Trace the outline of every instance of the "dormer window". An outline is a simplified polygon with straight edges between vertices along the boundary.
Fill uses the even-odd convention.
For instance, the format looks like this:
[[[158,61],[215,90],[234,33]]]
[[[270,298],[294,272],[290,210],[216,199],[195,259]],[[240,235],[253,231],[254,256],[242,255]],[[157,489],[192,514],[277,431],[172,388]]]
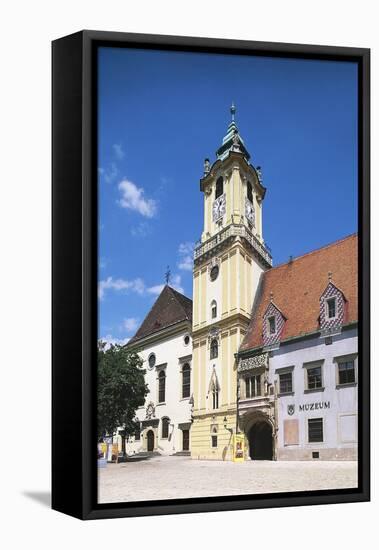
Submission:
[[[279,308],[271,300],[269,304],[263,317],[263,338],[264,346],[275,346],[279,345],[281,337],[286,320],[286,318]]]
[[[346,299],[341,289],[337,288],[330,280],[326,288],[320,298],[320,312],[319,321],[321,332],[321,337],[328,337],[332,334],[337,334],[339,333],[344,322]],[[329,343],[326,340],[325,343]]]
[[[326,299],[327,314],[327,318],[330,319],[334,319],[336,316],[336,298],[334,297],[327,300]]]
[[[276,332],[276,320],[275,316],[272,316],[268,318],[268,323],[269,333],[270,335],[274,335]]]
[[[223,195],[223,178],[220,176],[217,180],[216,184],[215,195],[215,199],[216,199],[222,195]]]

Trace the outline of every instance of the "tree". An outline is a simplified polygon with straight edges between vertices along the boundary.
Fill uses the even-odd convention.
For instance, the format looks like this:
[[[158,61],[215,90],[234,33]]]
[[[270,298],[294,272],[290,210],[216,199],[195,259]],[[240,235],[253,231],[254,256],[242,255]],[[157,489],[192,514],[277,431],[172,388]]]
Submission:
[[[123,448],[125,452],[125,436],[134,434],[138,427],[135,417],[137,408],[143,405],[149,390],[144,378],[146,372],[142,367],[142,361],[136,352],[132,352],[125,347],[118,345],[111,345],[107,350],[105,342],[98,342],[97,407],[97,431],[99,439],[107,434],[112,435],[120,427],[124,428],[123,441]]]

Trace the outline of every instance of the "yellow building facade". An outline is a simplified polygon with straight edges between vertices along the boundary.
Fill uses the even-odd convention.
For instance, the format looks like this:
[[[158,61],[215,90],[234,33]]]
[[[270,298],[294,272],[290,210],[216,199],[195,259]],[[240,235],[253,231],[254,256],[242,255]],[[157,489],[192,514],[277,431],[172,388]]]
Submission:
[[[193,459],[232,460],[233,436],[238,432],[237,421],[237,365],[235,357],[249,324],[253,303],[261,273],[272,265],[271,255],[264,244],[262,230],[262,208],[265,192],[259,167],[255,168],[250,162],[250,156],[240,135],[234,119],[235,109],[233,105],[231,109],[232,118],[221,146],[216,153],[217,159],[212,165],[207,158],[204,163],[204,174],[200,181],[200,188],[204,198],[204,226],[201,239],[194,251],[193,320],[193,409],[191,435],[191,455]]]

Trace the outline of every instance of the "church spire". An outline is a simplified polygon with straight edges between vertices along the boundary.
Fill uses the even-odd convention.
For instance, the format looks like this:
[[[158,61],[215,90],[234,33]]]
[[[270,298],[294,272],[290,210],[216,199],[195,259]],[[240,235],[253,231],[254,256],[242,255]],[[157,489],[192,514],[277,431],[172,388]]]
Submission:
[[[228,156],[231,151],[242,153],[248,162],[250,158],[250,155],[245,147],[244,142],[239,132],[235,119],[236,107],[233,101],[230,108],[231,120],[227,128],[227,132],[223,139],[222,144],[216,153],[218,159],[223,160]]]

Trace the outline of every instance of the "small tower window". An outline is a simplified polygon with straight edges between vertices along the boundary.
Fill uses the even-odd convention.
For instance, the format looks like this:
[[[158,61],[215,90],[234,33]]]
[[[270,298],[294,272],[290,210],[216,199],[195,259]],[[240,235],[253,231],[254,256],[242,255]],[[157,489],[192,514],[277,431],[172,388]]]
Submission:
[[[216,338],[212,339],[210,347],[210,359],[214,359],[218,357],[218,342]]]
[[[223,195],[223,178],[220,176],[217,180],[216,184],[215,197],[216,199],[222,195]]]
[[[217,386],[215,385],[213,385],[212,394],[212,408],[214,409],[218,409],[219,405],[219,390]]]
[[[217,304],[215,300],[214,299],[211,303],[211,318],[213,319],[217,317]]]
[[[253,203],[253,196],[252,185],[250,181],[247,181],[247,197],[250,202]]]
[[[336,298],[332,298],[327,300],[327,314],[329,319],[334,318],[336,315]]]
[[[270,333],[272,335],[276,333],[276,321],[275,316],[272,316],[268,318],[269,331],[269,335]]]
[[[213,427],[212,431],[211,440],[212,448],[216,448],[217,446],[217,428],[215,427]]]

